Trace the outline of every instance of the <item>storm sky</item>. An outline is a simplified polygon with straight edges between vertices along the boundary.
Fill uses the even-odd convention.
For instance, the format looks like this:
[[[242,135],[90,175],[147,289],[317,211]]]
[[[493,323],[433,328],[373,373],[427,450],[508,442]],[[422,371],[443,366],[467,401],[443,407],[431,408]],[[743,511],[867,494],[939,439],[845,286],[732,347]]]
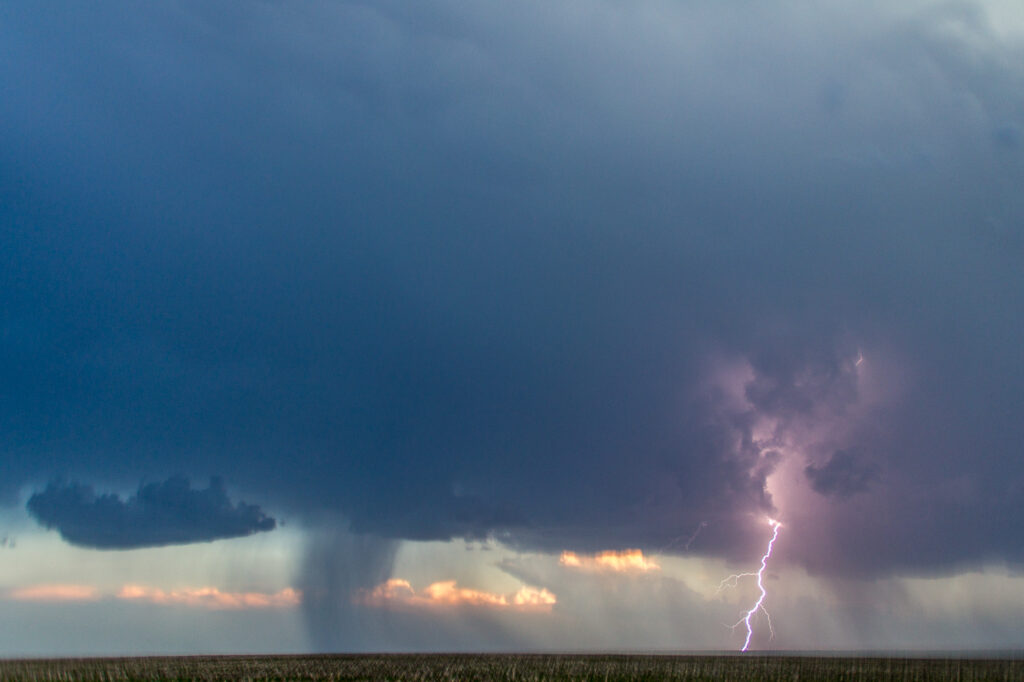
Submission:
[[[717,592],[718,580],[758,563],[775,517],[783,523],[770,579],[777,640],[754,639],[758,648],[1019,648],[1024,574],[1024,11],[1014,1],[910,2],[589,1],[111,2],[9,3],[0,8],[0,545],[3,654],[313,650],[730,649],[738,644],[729,624],[744,611],[750,585]],[[110,631],[68,630],[101,614]]]

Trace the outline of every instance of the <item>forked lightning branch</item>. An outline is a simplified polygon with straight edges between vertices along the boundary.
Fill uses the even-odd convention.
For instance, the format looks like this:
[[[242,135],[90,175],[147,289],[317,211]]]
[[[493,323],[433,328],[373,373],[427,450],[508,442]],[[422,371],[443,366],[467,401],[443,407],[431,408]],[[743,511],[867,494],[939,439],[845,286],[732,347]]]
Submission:
[[[759,591],[759,595],[753,606],[730,628],[734,630],[742,624],[746,626],[746,638],[740,651],[747,652],[753,633],[753,619],[759,611],[764,615],[772,638],[774,637],[770,615],[764,604],[767,594],[764,584],[764,573],[772,553],[774,544],[778,536],[781,523],[774,519],[767,519],[773,530],[773,534],[761,559],[759,571],[731,575],[723,580],[719,586],[719,591],[727,587],[735,587],[741,578],[750,577],[755,577]]]

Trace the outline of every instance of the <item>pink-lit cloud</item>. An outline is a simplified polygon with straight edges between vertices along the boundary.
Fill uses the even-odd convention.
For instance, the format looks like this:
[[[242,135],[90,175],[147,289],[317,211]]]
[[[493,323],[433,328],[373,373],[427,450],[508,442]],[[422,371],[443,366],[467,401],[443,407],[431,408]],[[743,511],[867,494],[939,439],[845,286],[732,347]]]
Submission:
[[[458,587],[455,580],[441,581],[433,583],[419,592],[414,589],[408,581],[401,579],[390,579],[362,595],[360,601],[365,604],[379,607],[436,608],[468,606],[485,608],[536,611],[549,611],[557,601],[556,596],[547,589],[528,586],[523,587],[513,594],[506,595],[479,590]]]
[[[72,602],[95,601],[102,597],[99,591],[95,586],[72,584],[41,584],[12,589],[7,594],[8,598],[17,601],[44,602]]]
[[[608,550],[591,556],[587,555],[581,556],[573,552],[565,551],[560,555],[559,563],[564,566],[575,569],[588,571],[630,573],[646,573],[660,570],[660,566],[653,560],[644,556],[642,551],[638,549],[629,549],[621,551]]]
[[[301,593],[293,588],[286,588],[275,593],[253,592],[227,592],[208,586],[167,590],[135,584],[125,584],[114,594],[104,593],[97,586],[76,584],[38,584],[11,589],[6,592],[6,599],[28,602],[88,602],[112,597],[123,600],[145,602],[162,605],[180,605],[219,610],[274,608],[296,607],[301,601]]]
[[[275,593],[253,592],[225,592],[213,587],[182,588],[175,590],[166,590],[133,584],[128,584],[123,586],[115,596],[119,599],[151,603],[161,605],[180,605],[217,610],[231,610],[269,608],[285,608],[297,606],[301,600],[301,593],[292,588],[287,588]]]

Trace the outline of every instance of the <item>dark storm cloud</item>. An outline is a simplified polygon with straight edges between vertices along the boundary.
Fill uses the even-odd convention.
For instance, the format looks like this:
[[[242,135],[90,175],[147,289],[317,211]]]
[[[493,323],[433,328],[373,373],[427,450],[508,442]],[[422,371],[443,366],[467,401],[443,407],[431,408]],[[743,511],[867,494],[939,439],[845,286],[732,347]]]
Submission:
[[[163,482],[142,485],[135,496],[124,500],[113,494],[97,495],[89,485],[52,483],[29,498],[27,507],[31,515],[43,526],[57,530],[67,542],[80,546],[101,549],[126,549],[192,543],[247,536],[257,532],[273,530],[277,521],[262,512],[258,506],[241,502],[232,504],[220,479],[212,478],[207,489],[191,489],[188,479],[177,477]]]
[[[396,3],[227,4],[7,6],[2,11],[0,230],[0,405],[5,495],[56,473],[110,486],[184,471],[196,476],[220,472],[252,498],[315,518],[339,513],[355,532],[386,538],[498,537],[511,544],[552,549],[658,548],[706,520],[700,551],[749,559],[757,551],[760,516],[785,506],[765,489],[771,473],[795,458],[798,473],[838,450],[871,453],[887,474],[860,495],[828,497],[829,512],[790,522],[791,537],[850,537],[827,550],[793,540],[789,556],[820,571],[930,571],[990,559],[1024,561],[1022,423],[1012,406],[1024,403],[1022,221],[1024,75],[1016,39],[999,37],[980,4],[787,3]],[[950,545],[951,529],[969,537]]]
[[[823,495],[847,496],[865,491],[878,475],[877,468],[857,453],[849,450],[837,450],[821,465],[808,464],[805,468],[805,473],[813,489]]]

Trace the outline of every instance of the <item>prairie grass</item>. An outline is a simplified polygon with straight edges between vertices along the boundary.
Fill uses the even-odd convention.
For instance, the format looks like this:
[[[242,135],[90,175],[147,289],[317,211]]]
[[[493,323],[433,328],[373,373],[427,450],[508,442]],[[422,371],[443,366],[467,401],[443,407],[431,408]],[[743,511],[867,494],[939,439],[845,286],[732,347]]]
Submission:
[[[350,681],[362,680],[459,681],[499,680],[512,682],[594,680],[639,682],[657,680],[773,681],[914,680],[999,681],[1024,680],[1024,661],[1017,659],[858,657],[769,656],[751,655],[719,656],[555,655],[396,654],[390,655],[234,656],[160,657],[14,660],[0,661],[0,680],[124,681],[129,680],[235,680],[239,681],[306,680]]]

